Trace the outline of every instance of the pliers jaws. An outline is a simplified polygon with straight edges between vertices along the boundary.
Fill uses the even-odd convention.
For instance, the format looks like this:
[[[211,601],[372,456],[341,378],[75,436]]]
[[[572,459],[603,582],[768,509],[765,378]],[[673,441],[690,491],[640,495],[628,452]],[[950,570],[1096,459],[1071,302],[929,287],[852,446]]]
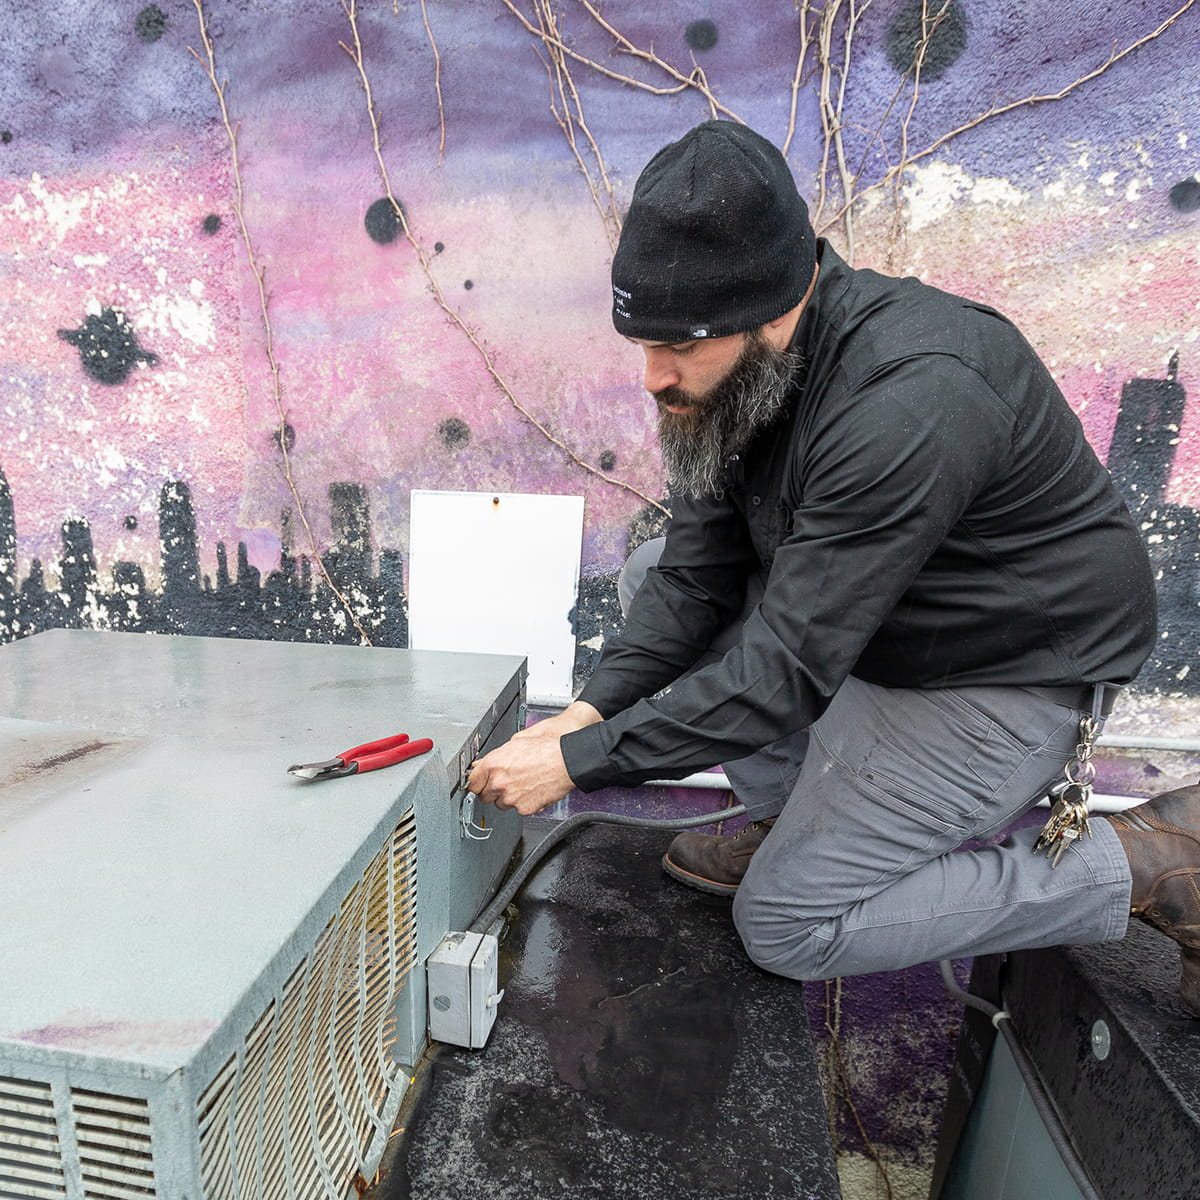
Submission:
[[[383,768],[427,752],[433,748],[433,741],[427,737],[410,742],[408,734],[400,734],[391,737],[370,742],[341,753],[333,758],[320,762],[292,765],[287,769],[288,773],[304,780],[337,778]]]

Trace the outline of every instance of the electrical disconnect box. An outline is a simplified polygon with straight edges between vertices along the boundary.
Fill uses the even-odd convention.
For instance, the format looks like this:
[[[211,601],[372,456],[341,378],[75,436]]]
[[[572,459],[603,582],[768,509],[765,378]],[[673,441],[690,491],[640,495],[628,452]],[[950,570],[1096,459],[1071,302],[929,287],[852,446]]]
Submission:
[[[467,932],[450,932],[427,960],[427,987],[429,998],[429,1034],[432,1039],[472,1049],[483,1048],[491,1031],[503,993],[498,988],[498,939],[492,935]]]

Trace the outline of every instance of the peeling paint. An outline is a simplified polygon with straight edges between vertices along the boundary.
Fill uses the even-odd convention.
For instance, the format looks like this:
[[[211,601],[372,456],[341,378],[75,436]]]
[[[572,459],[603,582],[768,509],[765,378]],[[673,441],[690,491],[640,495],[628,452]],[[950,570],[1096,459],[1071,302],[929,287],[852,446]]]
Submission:
[[[934,162],[927,166],[912,168],[906,173],[906,182],[903,191],[908,208],[910,230],[915,233],[937,223],[964,200],[978,206],[1015,207],[1025,203],[1026,193],[1007,180],[999,177],[971,177],[960,166],[945,162]]]

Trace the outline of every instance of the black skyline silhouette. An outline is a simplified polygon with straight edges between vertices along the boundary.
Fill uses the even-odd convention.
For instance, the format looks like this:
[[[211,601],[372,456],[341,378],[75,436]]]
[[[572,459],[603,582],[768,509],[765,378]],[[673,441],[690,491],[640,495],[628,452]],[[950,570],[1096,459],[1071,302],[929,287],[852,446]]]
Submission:
[[[235,571],[231,574],[226,543],[217,542],[215,580],[201,572],[197,527],[190,489],[185,481],[171,480],[161,488],[158,513],[162,572],[161,590],[151,591],[140,564],[122,560],[113,566],[111,588],[102,587],[88,521],[74,518],[63,523],[58,590],[47,589],[43,564],[35,558],[25,579],[17,583],[16,533],[11,490],[0,469],[0,643],[52,628],[109,628],[120,631],[194,634],[275,640],[358,643],[358,632],[311,559],[291,551],[291,510],[281,513],[283,540],[279,566],[265,576],[249,563],[245,542],[238,542]],[[372,574],[369,502],[365,486],[337,482],[329,488],[335,542],[322,561],[336,587],[354,603],[355,613],[374,645],[396,647],[408,644],[407,610],[400,552],[387,549],[380,551],[378,574]]]
[[[1135,378],[1125,383],[1108,456],[1108,467],[1144,537],[1155,576],[1159,605],[1159,638],[1153,653],[1139,677],[1139,683],[1169,691],[1200,692],[1200,666],[1193,670],[1200,647],[1200,510],[1165,500],[1186,407],[1186,391],[1178,380],[1178,353],[1171,354],[1165,378]]]
[[[265,576],[249,563],[245,544],[239,541],[232,570],[226,542],[217,542],[215,578],[202,573],[195,513],[188,483],[169,480],[161,489],[158,514],[162,575],[161,589],[150,591],[140,564],[124,561],[114,564],[110,588],[102,587],[88,521],[74,518],[63,523],[58,589],[48,589],[42,562],[34,558],[25,579],[18,581],[13,498],[0,463],[0,644],[50,628],[106,627],[119,630],[301,641],[357,643],[360,636],[310,557],[293,551],[293,513],[281,511],[281,562]],[[1138,681],[1141,686],[1200,694],[1200,668],[1190,669],[1200,650],[1200,510],[1165,501],[1187,397],[1177,378],[1178,355],[1171,356],[1165,378],[1133,378],[1124,385],[1108,458],[1109,468],[1146,540],[1158,587],[1160,638]],[[374,574],[369,496],[363,484],[339,481],[328,486],[334,543],[321,560],[338,589],[351,598],[360,621],[374,645],[400,647],[409,644],[402,552],[382,548]],[[573,620],[577,634],[576,681],[583,681],[599,655],[588,643],[620,628],[614,573],[582,579]],[[631,525],[630,548],[661,529]]]

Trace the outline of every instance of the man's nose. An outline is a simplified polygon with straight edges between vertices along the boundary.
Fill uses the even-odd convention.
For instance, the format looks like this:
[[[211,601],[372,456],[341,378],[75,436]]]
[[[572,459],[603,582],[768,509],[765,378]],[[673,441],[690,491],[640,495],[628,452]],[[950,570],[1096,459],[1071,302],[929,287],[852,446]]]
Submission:
[[[660,348],[644,348],[645,361],[644,384],[647,391],[654,394],[668,387],[677,387],[681,382],[681,377],[669,354]]]

